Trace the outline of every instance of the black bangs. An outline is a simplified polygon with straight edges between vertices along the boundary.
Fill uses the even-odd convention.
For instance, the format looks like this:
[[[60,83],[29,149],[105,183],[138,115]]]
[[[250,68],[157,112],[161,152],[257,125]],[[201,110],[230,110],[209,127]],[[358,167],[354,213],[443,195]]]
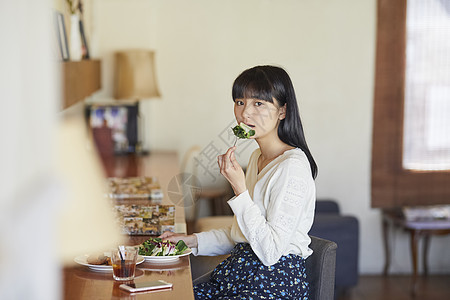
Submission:
[[[233,85],[232,94],[233,102],[237,99],[255,99],[264,100],[273,103],[273,99],[278,97],[274,94],[273,84],[262,70],[259,70],[255,68],[247,70],[237,77]]]

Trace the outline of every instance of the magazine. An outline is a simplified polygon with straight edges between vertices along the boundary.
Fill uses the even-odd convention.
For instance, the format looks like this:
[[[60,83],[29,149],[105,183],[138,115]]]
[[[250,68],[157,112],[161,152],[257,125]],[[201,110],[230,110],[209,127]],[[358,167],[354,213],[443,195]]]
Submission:
[[[124,178],[110,177],[108,179],[109,197],[115,199],[125,199],[129,198],[150,199],[158,200],[163,198],[163,194],[159,183],[156,177],[130,177]]]
[[[409,221],[444,220],[450,220],[450,205],[435,205],[433,206],[429,206],[403,207],[403,212],[405,219]]]
[[[117,215],[117,219],[124,233],[130,235],[159,235],[168,230],[173,232],[175,227],[175,205],[161,205],[157,204],[153,205],[124,205],[115,205],[114,208]]]

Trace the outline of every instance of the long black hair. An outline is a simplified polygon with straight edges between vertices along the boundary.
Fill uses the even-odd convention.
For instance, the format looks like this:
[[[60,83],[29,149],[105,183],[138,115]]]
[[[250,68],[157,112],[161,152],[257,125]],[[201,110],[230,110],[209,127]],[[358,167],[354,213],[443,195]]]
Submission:
[[[313,178],[316,178],[318,170],[317,165],[307,145],[300,116],[297,102],[292,82],[286,71],[279,67],[266,65],[264,66],[258,66],[248,69],[243,72],[235,79],[232,90],[232,100],[248,98],[263,100],[273,103],[275,98],[281,108],[286,104],[286,115],[284,119],[280,121],[278,129],[278,135],[281,141],[291,146],[299,148],[305,153],[309,161]]]

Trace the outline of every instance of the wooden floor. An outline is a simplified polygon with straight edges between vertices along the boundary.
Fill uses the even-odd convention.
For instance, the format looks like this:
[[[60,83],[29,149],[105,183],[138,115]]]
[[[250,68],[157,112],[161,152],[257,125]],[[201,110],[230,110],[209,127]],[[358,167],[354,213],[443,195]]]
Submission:
[[[410,292],[410,287],[411,281],[410,276],[404,275],[391,275],[387,277],[381,276],[360,276],[358,285],[348,291],[346,295],[339,296],[337,300],[407,300],[411,299],[442,300],[450,300],[450,274],[448,275],[431,275],[427,277],[420,277],[417,284],[417,292],[415,297],[412,296]]]

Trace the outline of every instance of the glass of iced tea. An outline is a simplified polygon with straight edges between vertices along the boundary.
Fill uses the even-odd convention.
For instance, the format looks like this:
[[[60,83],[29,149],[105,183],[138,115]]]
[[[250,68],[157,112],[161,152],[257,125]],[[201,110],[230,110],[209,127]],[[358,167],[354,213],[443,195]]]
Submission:
[[[126,281],[133,280],[135,275],[136,262],[138,254],[138,250],[136,247],[124,246],[119,246],[119,247],[111,250],[111,261],[113,269],[113,279],[120,281]]]

